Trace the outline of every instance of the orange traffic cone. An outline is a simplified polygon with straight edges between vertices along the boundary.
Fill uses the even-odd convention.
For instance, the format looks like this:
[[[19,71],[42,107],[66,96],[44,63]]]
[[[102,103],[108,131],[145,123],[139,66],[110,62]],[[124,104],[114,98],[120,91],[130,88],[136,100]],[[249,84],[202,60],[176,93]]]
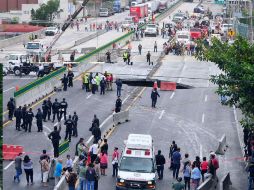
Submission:
[[[157,90],[158,86],[157,81],[155,81],[153,85],[154,90],[156,88]]]
[[[15,89],[17,92],[19,90],[19,86],[16,86]]]

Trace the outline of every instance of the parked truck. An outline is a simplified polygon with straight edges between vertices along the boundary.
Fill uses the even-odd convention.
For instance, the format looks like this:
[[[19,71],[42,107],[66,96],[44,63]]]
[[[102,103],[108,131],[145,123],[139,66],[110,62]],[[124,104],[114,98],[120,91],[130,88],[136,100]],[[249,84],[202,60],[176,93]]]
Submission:
[[[130,16],[137,18],[135,19],[138,20],[141,18],[147,17],[148,15],[148,8],[147,4],[139,4],[139,5],[132,7],[130,7]]]
[[[113,5],[113,9],[115,13],[119,13],[125,11],[126,6],[128,5],[128,1],[126,0],[115,0]]]

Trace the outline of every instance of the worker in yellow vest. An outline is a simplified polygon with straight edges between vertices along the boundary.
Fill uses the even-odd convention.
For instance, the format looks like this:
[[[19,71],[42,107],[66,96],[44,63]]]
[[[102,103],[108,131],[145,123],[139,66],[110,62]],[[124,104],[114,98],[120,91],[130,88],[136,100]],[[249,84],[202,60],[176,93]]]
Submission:
[[[128,54],[126,50],[123,54],[123,60],[126,64],[127,60]]]
[[[88,92],[90,91],[89,86],[88,74],[86,73],[84,73],[82,78],[83,84],[82,85],[82,89],[84,89],[85,87],[87,93]]]
[[[96,83],[96,91],[98,91],[101,79],[100,78],[97,72],[95,77]]]

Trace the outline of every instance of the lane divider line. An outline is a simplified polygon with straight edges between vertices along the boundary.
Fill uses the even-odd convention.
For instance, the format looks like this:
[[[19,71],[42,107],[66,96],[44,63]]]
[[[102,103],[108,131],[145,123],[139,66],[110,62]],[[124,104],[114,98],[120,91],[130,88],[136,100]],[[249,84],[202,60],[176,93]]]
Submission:
[[[159,117],[160,121],[162,119],[163,115],[165,112],[165,110],[162,110]]]
[[[170,99],[174,99],[173,98],[175,94],[175,92],[173,92],[170,97]]]

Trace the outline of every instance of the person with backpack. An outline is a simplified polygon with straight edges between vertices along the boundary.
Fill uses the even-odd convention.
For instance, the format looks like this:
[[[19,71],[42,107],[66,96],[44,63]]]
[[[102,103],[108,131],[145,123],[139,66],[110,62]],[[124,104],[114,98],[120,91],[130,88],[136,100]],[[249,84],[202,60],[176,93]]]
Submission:
[[[185,190],[187,190],[188,187],[188,190],[190,190],[190,186],[191,172],[191,163],[188,161],[187,161],[184,163],[183,172],[185,186]]]

